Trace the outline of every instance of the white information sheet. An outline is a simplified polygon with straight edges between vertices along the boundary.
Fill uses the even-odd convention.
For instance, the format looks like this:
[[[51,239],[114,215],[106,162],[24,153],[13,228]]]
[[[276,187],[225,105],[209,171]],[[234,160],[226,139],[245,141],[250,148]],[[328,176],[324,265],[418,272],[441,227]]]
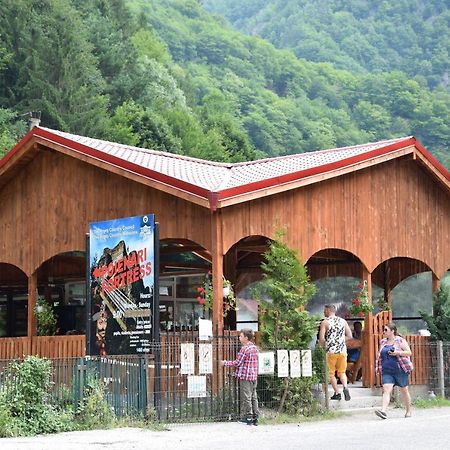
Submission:
[[[290,359],[290,374],[291,378],[297,378],[301,376],[300,354],[300,350],[291,350],[289,351]]]
[[[206,385],[206,376],[203,375],[199,376],[194,376],[190,375],[192,376],[188,376],[188,391],[187,398],[194,398],[205,397],[207,396]]]
[[[194,374],[195,359],[194,354],[194,343],[181,343],[181,352],[180,359],[181,365],[180,374]]]
[[[212,344],[208,344],[204,343],[205,344],[199,344],[199,374],[213,374],[213,357],[212,359],[213,348]]]
[[[259,374],[274,374],[274,353],[272,352],[260,352],[259,355]]]
[[[288,350],[277,350],[277,361],[278,377],[288,377],[289,375],[289,359]]]
[[[301,367],[302,377],[311,377],[312,375],[312,359],[311,350],[302,350],[301,353]]]
[[[213,334],[212,331],[212,321],[210,320],[203,319],[199,319],[199,340],[208,340],[212,339]]]

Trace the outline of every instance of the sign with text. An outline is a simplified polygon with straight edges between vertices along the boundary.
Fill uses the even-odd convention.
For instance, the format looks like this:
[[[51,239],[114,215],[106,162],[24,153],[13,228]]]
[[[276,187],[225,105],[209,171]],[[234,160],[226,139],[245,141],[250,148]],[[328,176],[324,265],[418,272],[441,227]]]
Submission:
[[[206,380],[206,376],[203,375],[197,376],[190,375],[192,376],[188,376],[188,387],[187,398],[199,398],[206,397],[207,395]]]
[[[154,276],[155,264],[155,223],[153,214],[93,223],[90,224],[89,235],[89,272],[90,306],[89,315],[90,337],[89,354],[93,355],[144,354],[150,352],[150,347],[153,336],[152,317],[155,307],[155,280]]]

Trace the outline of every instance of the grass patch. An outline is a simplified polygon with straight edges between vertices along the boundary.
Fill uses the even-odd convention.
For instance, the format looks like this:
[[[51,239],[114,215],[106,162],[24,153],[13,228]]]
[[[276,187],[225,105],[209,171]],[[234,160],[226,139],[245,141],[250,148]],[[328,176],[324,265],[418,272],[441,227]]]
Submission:
[[[295,415],[290,415],[282,413],[280,414],[272,413],[274,414],[267,414],[267,412],[264,416],[260,416],[259,421],[260,425],[274,425],[292,423],[298,423],[313,422],[317,421],[334,419],[343,415],[341,412],[331,411],[324,411],[322,412],[311,416]]]
[[[447,399],[442,397],[437,397],[433,399],[429,399],[417,398],[413,403],[413,404],[416,408],[423,409],[438,407],[450,407],[450,400]]]
[[[166,424],[160,422],[148,420],[141,418],[122,417],[115,420],[113,427],[116,428],[138,428],[147,429],[151,431],[170,431]]]

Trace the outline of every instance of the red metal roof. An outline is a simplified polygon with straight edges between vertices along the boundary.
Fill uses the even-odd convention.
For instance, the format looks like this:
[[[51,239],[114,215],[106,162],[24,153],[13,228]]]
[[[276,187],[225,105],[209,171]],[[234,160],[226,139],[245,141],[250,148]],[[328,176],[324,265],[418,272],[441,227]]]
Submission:
[[[0,162],[0,167],[23,142],[35,136],[124,169],[184,191],[208,199],[213,202],[299,180],[316,175],[327,173],[379,157],[406,147],[415,146],[446,179],[450,180],[450,174],[423,147],[414,137],[406,137],[353,146],[291,155],[235,164],[213,162],[165,152],[145,149],[76,135],[41,127],[37,127],[30,131],[15,148],[8,153]]]

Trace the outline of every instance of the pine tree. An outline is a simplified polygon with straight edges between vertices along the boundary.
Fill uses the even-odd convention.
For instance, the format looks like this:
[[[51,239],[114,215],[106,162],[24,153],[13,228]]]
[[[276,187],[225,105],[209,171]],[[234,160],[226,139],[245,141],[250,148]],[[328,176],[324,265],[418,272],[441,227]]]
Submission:
[[[283,231],[277,231],[274,241],[270,243],[269,248],[264,255],[265,261],[261,266],[264,273],[264,278],[262,284],[262,295],[258,295],[260,304],[261,344],[268,348],[299,349],[306,349],[317,331],[317,318],[309,314],[304,308],[315,292],[315,287],[310,281],[305,267],[300,261],[295,250],[290,249],[282,240]]]

